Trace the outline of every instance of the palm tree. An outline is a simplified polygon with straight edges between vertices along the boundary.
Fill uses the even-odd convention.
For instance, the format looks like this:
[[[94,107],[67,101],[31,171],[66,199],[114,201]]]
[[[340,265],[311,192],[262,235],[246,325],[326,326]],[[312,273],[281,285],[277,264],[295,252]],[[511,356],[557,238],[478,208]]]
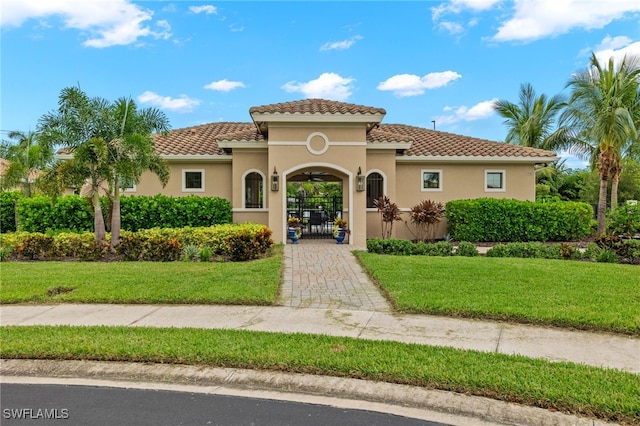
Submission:
[[[561,95],[556,95],[549,99],[545,94],[537,96],[535,91],[529,83],[521,85],[519,94],[520,102],[516,104],[505,100],[498,100],[494,102],[493,107],[496,112],[505,119],[504,123],[508,130],[505,140],[506,143],[548,150],[556,150],[572,146],[576,141],[567,129],[556,127],[556,119],[567,103]]]
[[[21,186],[23,192],[26,197],[32,196],[37,177],[40,171],[49,165],[53,159],[53,151],[51,147],[44,143],[37,133],[33,132],[26,133],[18,131],[13,131],[8,134],[9,138],[16,140],[16,144],[4,141],[0,146],[0,157],[8,161],[8,165],[1,178],[0,185],[2,189],[12,188]]]
[[[97,241],[101,242],[105,240],[106,232],[99,196],[104,193],[111,197],[112,205],[111,242],[112,246],[119,242],[120,226],[120,188],[127,183],[137,183],[145,170],[150,170],[158,175],[163,185],[167,183],[169,176],[168,167],[155,151],[155,146],[152,132],[157,131],[166,132],[169,128],[169,122],[164,114],[154,109],[146,109],[139,111],[133,101],[122,98],[113,103],[101,98],[90,98],[80,88],[70,87],[62,90],[59,97],[59,107],[57,111],[46,114],[40,119],[39,126],[45,139],[52,145],[61,146],[69,155],[68,164],[55,166],[48,175],[48,181],[59,183],[51,187],[60,189],[60,181],[69,186],[83,182],[83,193],[91,198],[94,209],[94,229]]]
[[[111,215],[111,244],[115,247],[119,242],[121,224],[120,203],[120,189],[125,184],[138,184],[143,171],[149,170],[158,176],[163,186],[167,184],[170,174],[169,167],[161,157],[156,153],[154,140],[152,134],[156,132],[166,133],[170,127],[168,119],[165,114],[156,109],[149,108],[139,111],[135,103],[130,99],[120,98],[114,103],[113,110],[115,117],[121,124],[120,131],[117,137],[111,140],[109,144],[110,162],[113,166],[109,182],[113,205]]]
[[[610,179],[614,182],[615,196],[612,189],[612,210],[617,202],[617,183],[622,172],[622,158],[625,151],[632,152],[637,149],[638,139],[639,111],[640,105],[638,92],[639,88],[640,67],[637,58],[624,58],[618,67],[614,67],[614,59],[610,57],[607,68],[601,64],[593,53],[588,69],[573,76],[567,86],[572,88],[569,106],[565,113],[568,123],[574,128],[581,139],[592,144],[591,164],[597,169],[600,177],[600,187],[598,201],[598,234],[604,234],[606,227],[607,188]]]
[[[59,95],[58,110],[50,112],[40,118],[39,127],[44,139],[52,146],[60,146],[66,154],[72,155],[68,165],[55,167],[48,173],[47,180],[51,182],[57,181],[59,190],[61,182],[69,185],[83,182],[83,194],[89,197],[92,201],[94,212],[94,229],[96,241],[104,243],[106,234],[105,224],[99,197],[102,189],[102,184],[109,176],[107,141],[113,133],[113,127],[109,115],[109,103],[106,99],[98,98],[90,98],[78,87],[69,87],[63,89]]]

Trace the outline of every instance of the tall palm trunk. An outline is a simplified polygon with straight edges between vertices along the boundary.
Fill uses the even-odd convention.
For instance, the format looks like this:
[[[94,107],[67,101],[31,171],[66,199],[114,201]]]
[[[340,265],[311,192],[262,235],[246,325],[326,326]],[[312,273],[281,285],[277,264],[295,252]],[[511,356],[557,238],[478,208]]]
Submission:
[[[94,209],[94,227],[95,237],[97,242],[104,242],[106,239],[105,223],[104,220],[98,191],[94,191],[92,197],[92,201]]]
[[[113,196],[114,194],[113,200],[111,216],[111,246],[115,247],[119,242],[121,226],[120,198],[120,191],[119,186],[116,181]]]
[[[606,230],[606,213],[607,199],[608,175],[601,175],[598,203],[597,220],[598,218],[598,235],[603,235]]]
[[[622,172],[621,168],[617,168],[611,175],[612,184],[611,193],[611,212],[614,212],[618,205],[618,191],[620,176]]]

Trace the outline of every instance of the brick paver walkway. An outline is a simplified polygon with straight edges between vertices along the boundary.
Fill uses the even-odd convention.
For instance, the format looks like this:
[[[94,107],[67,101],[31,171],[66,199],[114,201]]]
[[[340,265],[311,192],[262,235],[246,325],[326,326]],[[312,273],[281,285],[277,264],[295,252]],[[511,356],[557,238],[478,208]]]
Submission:
[[[283,284],[279,304],[284,306],[301,308],[339,309],[375,311],[390,311],[389,305],[362,269],[351,251],[355,247],[347,245],[339,245],[332,241],[301,241],[297,245],[290,244],[286,245],[284,250],[285,264]]]

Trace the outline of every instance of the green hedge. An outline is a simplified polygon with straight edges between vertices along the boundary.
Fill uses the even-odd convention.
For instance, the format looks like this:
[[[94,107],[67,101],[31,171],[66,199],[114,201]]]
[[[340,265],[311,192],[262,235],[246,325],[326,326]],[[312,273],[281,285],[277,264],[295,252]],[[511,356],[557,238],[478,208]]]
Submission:
[[[16,221],[15,206],[18,199],[22,198],[22,193],[19,191],[2,191],[0,194],[0,233],[12,232],[16,232]]]
[[[122,229],[133,231],[158,227],[165,228],[206,227],[214,225],[232,223],[232,205],[228,200],[217,197],[199,197],[194,195],[185,197],[171,197],[163,195],[157,195],[152,197],[140,196],[121,197],[121,217]]]
[[[181,229],[165,228],[156,228],[134,232],[123,231],[120,244],[116,246],[116,252],[122,260],[135,261],[175,261],[181,258],[184,247],[191,245],[209,249],[213,255],[235,261],[256,259],[264,255],[272,245],[271,230],[265,225],[248,223],[242,225],[228,224],[202,228],[185,228]],[[41,233],[16,232],[0,235],[0,247],[19,259],[40,260],[63,258],[77,258],[83,260],[99,260],[109,253],[108,244],[97,244],[91,232],[77,233],[60,233],[53,235]]]
[[[640,204],[633,205],[629,204],[625,204],[615,209],[614,213],[610,213],[608,216],[608,229],[611,234],[629,237],[633,237],[640,234]]]
[[[200,227],[231,223],[232,219],[232,206],[228,200],[217,197],[200,197],[196,196],[176,197],[157,195],[155,196],[129,196],[121,198],[121,226],[123,230],[135,231],[157,227],[167,228]],[[44,196],[28,198],[22,197],[19,192],[1,192],[0,196],[2,232],[15,232],[15,216],[17,208],[19,230],[29,232],[41,232],[70,230],[76,232],[93,231],[93,209],[89,199],[73,195],[69,195],[57,198],[55,202]],[[101,202],[104,216],[108,214],[108,200],[102,197]],[[17,199],[17,205],[13,203]]]
[[[481,199],[449,201],[446,205],[446,214],[449,232],[455,240],[479,242],[560,241],[566,241],[584,238],[590,234],[593,215],[592,207],[588,204],[577,202],[554,202],[540,203],[510,199],[503,199],[481,198]]]
[[[54,203],[50,197],[40,196],[29,198],[22,198],[18,200],[17,207],[19,226],[20,231],[33,232],[39,232],[43,233],[52,230],[56,231],[67,230],[76,232],[89,231],[93,230],[93,209],[88,199],[75,195],[70,195],[58,198]]]
[[[466,242],[461,242],[457,248],[450,243],[445,241],[441,241],[434,243],[427,243],[420,241],[415,243],[408,240],[398,239],[369,239],[367,242],[367,251],[371,253],[394,255],[410,255],[433,256],[477,256],[478,252],[473,244]]]

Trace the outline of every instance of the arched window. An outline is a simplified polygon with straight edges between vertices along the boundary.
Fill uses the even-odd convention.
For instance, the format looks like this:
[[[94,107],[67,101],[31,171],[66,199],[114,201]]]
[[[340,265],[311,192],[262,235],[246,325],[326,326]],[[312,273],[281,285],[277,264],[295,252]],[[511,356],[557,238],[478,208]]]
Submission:
[[[376,172],[372,172],[367,176],[366,181],[366,204],[367,208],[375,208],[374,200],[375,200],[383,196],[384,192],[384,180],[381,174]]]
[[[257,172],[249,172],[245,177],[245,208],[263,208],[263,179],[261,175]]]

